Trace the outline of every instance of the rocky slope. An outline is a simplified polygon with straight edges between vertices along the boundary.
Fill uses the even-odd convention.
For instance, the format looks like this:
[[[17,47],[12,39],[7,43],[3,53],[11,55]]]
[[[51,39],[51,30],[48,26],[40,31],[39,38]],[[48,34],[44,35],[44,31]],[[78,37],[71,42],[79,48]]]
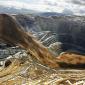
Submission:
[[[62,44],[60,44],[61,51],[60,49],[59,53],[65,51],[77,52],[77,53],[81,54],[85,54],[85,43],[84,45],[85,41],[84,39],[85,35],[85,17],[83,16],[54,16],[44,17],[38,16],[28,15],[24,15],[21,14],[17,15],[12,15],[16,18],[17,22],[21,24],[21,26],[25,27],[21,29],[24,29],[24,31],[29,32],[33,34],[33,36],[37,37],[41,42],[42,43],[46,46],[48,47],[49,46],[54,43],[58,42]],[[2,48],[2,46],[0,43],[0,47]],[[59,45],[58,43],[57,47]]]
[[[62,44],[61,49],[62,47],[62,51],[71,51],[79,53],[85,54],[85,43],[84,45],[85,41],[84,39],[85,35],[85,17],[83,16],[51,16],[47,17],[35,16],[34,17],[31,15],[17,15],[15,16],[18,22],[23,26],[25,31],[29,32],[30,31],[37,35],[38,38],[40,36],[37,34],[41,32],[41,35],[44,31],[48,31],[50,32],[46,34],[46,37],[45,35],[43,39],[44,41],[42,42],[46,43],[43,45],[47,44],[45,45],[48,46],[53,43],[56,42],[61,42]]]
[[[21,85],[62,85],[60,84],[65,85],[84,85],[85,83],[85,70],[69,69],[65,70],[67,69],[50,69],[49,67],[41,65],[40,63],[36,62],[35,63],[31,56],[24,51],[25,52],[19,52],[12,56],[9,56],[6,60],[2,62],[2,66],[0,68],[0,85],[16,85],[14,84]],[[75,55],[73,54],[71,55],[67,54],[68,56],[66,57],[70,56],[74,56],[75,58]],[[63,55],[62,57],[64,57]]]

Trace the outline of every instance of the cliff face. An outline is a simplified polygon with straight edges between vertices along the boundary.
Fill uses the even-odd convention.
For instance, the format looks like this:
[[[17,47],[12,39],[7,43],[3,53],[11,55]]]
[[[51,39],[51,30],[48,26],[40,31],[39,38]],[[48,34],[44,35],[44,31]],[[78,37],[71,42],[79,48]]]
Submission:
[[[81,16],[57,16],[45,17],[37,16],[33,17],[33,16],[24,15],[20,16],[21,15],[16,15],[16,18],[19,22],[25,29],[27,31],[32,31],[38,34],[39,32],[48,31],[50,32],[50,36],[46,37],[45,37],[44,41],[43,42],[47,44],[47,42],[48,41],[49,41],[47,46],[48,46],[53,43],[56,42],[61,42],[62,44],[62,51],[70,50],[74,52],[85,53],[85,38],[84,40],[85,34],[85,17],[83,16],[79,17]],[[45,35],[47,36],[49,34]],[[40,35],[36,36],[39,37],[39,36]],[[45,40],[47,39],[47,41]]]

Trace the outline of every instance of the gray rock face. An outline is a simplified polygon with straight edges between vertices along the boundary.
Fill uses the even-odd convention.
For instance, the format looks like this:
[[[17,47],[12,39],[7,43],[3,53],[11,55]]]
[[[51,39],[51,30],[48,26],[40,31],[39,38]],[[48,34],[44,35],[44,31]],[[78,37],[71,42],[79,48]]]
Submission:
[[[19,17],[17,19],[21,25],[22,25],[23,22],[24,26],[23,27],[27,28],[26,27],[27,25],[28,29],[27,31],[30,31],[30,29],[39,36],[37,36],[37,37],[41,36],[37,34],[41,32],[42,35],[43,31],[50,31],[50,34],[47,34],[45,37],[45,34],[43,40],[42,37],[40,37],[44,45],[48,46],[53,43],[57,42],[61,42],[63,44],[61,45],[62,51],[71,51],[80,53],[85,54],[85,38],[84,40],[85,36],[85,18],[83,15],[82,17],[78,16],[62,16],[58,17],[58,16],[49,17],[45,17],[35,16],[36,17],[30,16],[31,17],[26,16],[24,17],[27,18],[23,20],[23,18]],[[18,19],[21,19],[20,21]],[[23,21],[22,22],[21,24],[21,21]],[[30,19],[31,18],[31,21]]]
[[[2,60],[6,58],[10,55],[13,55],[18,52],[22,52],[26,51],[18,47],[9,47],[11,48],[0,49],[0,60]]]
[[[20,15],[15,15],[13,16],[17,19],[15,20],[18,21],[21,25],[21,26],[25,28],[23,30],[27,32],[37,32],[42,30],[40,29],[39,25],[37,25],[35,20],[33,16],[29,15],[25,15],[19,14]]]
[[[42,30],[48,30],[54,33],[55,33],[56,37],[55,35],[57,41],[62,43],[62,47],[61,45],[63,51],[69,51],[67,50],[75,52],[82,53],[82,54],[85,53],[85,46],[84,42],[85,44],[85,38],[84,40],[85,34],[85,21],[84,17],[77,17],[79,16],[70,17],[66,16],[68,17],[58,17],[54,16],[56,17],[45,18],[41,17],[42,18],[38,17],[36,18],[39,25],[41,26]]]

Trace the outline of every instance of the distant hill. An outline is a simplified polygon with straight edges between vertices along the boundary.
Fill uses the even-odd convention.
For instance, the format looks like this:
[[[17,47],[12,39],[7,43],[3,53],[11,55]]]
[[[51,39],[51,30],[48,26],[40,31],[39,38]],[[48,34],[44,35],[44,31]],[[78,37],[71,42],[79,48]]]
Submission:
[[[66,14],[54,12],[46,12],[38,14],[40,16],[48,17],[49,16],[64,16]]]
[[[60,16],[69,15],[67,14],[64,12],[64,13],[50,12],[40,12],[33,10],[23,8],[9,7],[4,6],[0,6],[0,13],[4,13],[13,14],[33,14],[35,16],[42,16],[46,17],[51,16]]]
[[[10,7],[0,6],[0,13],[4,13],[13,14],[29,14],[36,13],[36,11],[27,9],[22,8],[20,9],[14,7]]]

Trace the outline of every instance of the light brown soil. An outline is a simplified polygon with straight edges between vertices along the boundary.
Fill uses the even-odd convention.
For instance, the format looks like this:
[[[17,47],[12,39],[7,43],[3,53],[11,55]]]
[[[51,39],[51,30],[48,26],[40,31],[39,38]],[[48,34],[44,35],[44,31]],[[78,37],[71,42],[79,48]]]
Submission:
[[[41,64],[37,62],[34,62],[30,56],[31,55],[27,55],[25,52],[24,54],[23,52],[22,57],[19,57],[20,54],[13,55],[15,56],[13,58],[11,57],[6,60],[3,64],[3,65],[0,70],[0,85],[84,85],[85,83],[85,70],[73,69],[67,68],[69,69],[64,68],[66,69],[59,68],[61,69],[58,68],[54,69],[44,66]],[[66,56],[68,55],[67,53]],[[10,62],[12,63],[9,63]]]

